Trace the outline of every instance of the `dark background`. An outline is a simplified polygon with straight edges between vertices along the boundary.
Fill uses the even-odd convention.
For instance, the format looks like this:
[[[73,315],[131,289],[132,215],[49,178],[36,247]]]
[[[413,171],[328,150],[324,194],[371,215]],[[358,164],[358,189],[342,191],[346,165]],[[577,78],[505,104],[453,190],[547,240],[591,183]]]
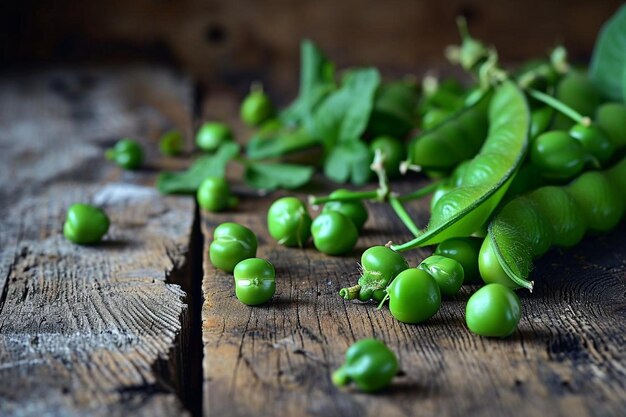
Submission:
[[[306,36],[317,42],[340,67],[354,65],[376,65],[389,77],[411,72],[421,77],[425,69],[444,66],[443,48],[459,40],[454,18],[461,13],[466,16],[473,34],[498,48],[503,61],[511,63],[530,58],[544,56],[549,49],[559,43],[565,44],[573,61],[584,62],[588,60],[599,27],[623,2],[610,0],[600,1],[581,0],[563,1],[538,0],[516,1],[481,0],[470,1],[404,0],[367,1],[347,0],[230,0],[212,1],[190,0],[112,0],[108,1],[28,0],[3,5],[0,39],[0,62],[4,69],[18,69],[70,63],[109,63],[150,62],[165,63],[180,69],[203,83],[217,84],[243,91],[253,79],[263,81],[269,90],[280,96],[295,91],[298,74],[298,44]]]

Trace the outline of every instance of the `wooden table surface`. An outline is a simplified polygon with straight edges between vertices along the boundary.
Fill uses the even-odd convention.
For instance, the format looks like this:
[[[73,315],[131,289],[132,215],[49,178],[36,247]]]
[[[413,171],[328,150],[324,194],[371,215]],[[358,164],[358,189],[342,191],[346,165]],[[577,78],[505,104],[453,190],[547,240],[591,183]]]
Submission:
[[[377,310],[375,305],[342,301],[337,292],[357,279],[360,252],[372,245],[405,240],[410,237],[388,207],[370,203],[370,217],[352,255],[330,258],[312,249],[282,248],[266,234],[265,211],[281,191],[261,198],[236,185],[244,194],[238,210],[219,214],[199,213],[191,197],[163,197],[152,187],[158,170],[185,166],[189,158],[176,160],[159,157],[155,145],[160,133],[174,125],[189,134],[204,118],[234,119],[237,98],[218,89],[202,95],[189,79],[168,70],[135,67],[58,70],[3,75],[0,86],[0,415],[31,416],[181,416],[398,416],[421,415],[458,416],[624,416],[626,408],[626,224],[607,235],[586,237],[574,250],[552,250],[535,265],[535,292],[520,291],[523,315],[515,335],[505,340],[484,339],[471,334],[464,325],[464,304],[476,287],[466,285],[456,297],[444,301],[439,312],[425,324],[407,325],[394,321],[387,309]],[[212,268],[206,252],[216,225],[232,219],[248,226],[259,235],[258,256],[269,259],[277,269],[277,292],[271,304],[249,308],[235,299],[232,276]],[[382,338],[398,355],[402,372],[390,388],[374,396],[332,386],[328,375],[342,363],[344,351],[356,340],[366,337]],[[61,234],[66,207],[78,201],[102,205],[112,219],[112,228],[102,244],[87,247],[70,244]],[[124,172],[102,159],[102,151],[122,136],[137,137],[149,149],[146,167],[134,173]],[[409,205],[411,214],[424,223],[427,219],[426,200]],[[415,265],[430,252],[430,248],[407,253],[410,264]],[[409,190],[423,181],[415,178],[395,185]],[[326,191],[323,183],[295,195]]]

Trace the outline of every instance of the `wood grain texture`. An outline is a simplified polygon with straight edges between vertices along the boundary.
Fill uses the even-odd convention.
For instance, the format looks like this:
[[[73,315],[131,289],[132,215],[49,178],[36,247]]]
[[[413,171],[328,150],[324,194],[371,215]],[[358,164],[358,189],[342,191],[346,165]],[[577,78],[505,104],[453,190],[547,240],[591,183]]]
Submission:
[[[104,416],[129,415],[166,416],[187,414],[175,393],[180,380],[180,354],[187,309],[184,290],[167,279],[186,268],[194,205],[191,199],[160,196],[151,185],[155,169],[161,162],[153,150],[148,151],[146,168],[134,173],[124,172],[103,160],[102,151],[123,136],[136,137],[147,145],[157,139],[159,132],[174,125],[185,126],[190,121],[190,82],[166,71],[133,68],[120,70],[62,70],[5,77],[0,83],[0,181],[2,198],[0,208],[0,381],[0,414],[22,416]],[[104,208],[111,220],[111,227],[102,244],[91,246],[77,246],[64,239],[62,229],[67,207],[76,202],[88,202]]]
[[[405,325],[393,319],[387,308],[378,311],[375,304],[343,301],[337,291],[357,281],[360,252],[372,245],[405,240],[410,237],[388,206],[369,204],[370,218],[353,254],[345,257],[328,257],[317,252],[310,243],[305,249],[282,248],[267,235],[265,212],[276,194],[263,198],[247,197],[236,212],[221,214],[203,213],[203,231],[205,238],[203,331],[204,349],[204,416],[411,416],[424,415],[455,416],[621,416],[626,408],[626,354],[623,348],[626,331],[626,224],[610,234],[586,238],[577,249],[566,251],[553,250],[538,263],[533,275],[537,288],[532,294],[521,291],[523,314],[517,333],[505,340],[486,339],[471,334],[465,326],[465,303],[477,286],[464,286],[459,295],[443,302],[440,311],[423,325]],[[259,238],[258,256],[270,260],[277,270],[277,291],[271,303],[256,307],[245,306],[236,299],[232,275],[214,269],[206,255],[214,228],[223,221],[237,221],[253,229]],[[388,390],[374,396],[335,388],[330,382],[330,373],[342,363],[345,350],[356,340],[372,336],[383,340],[398,354],[402,373]],[[426,201],[409,206],[410,212],[424,223],[427,215]],[[407,252],[409,263],[414,266],[429,253],[428,249]],[[403,184],[410,188],[420,185]]]

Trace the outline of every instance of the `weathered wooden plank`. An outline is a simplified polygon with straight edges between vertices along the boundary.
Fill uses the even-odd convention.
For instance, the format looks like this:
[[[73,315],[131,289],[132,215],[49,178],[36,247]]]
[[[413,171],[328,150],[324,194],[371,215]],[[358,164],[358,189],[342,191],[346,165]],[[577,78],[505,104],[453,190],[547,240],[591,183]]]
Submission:
[[[159,132],[174,125],[189,127],[191,91],[189,82],[166,71],[133,68],[121,70],[50,71],[28,75],[6,76],[0,82],[1,205],[0,262],[0,380],[0,415],[108,415],[180,415],[186,413],[175,393],[180,375],[167,375],[162,369],[178,370],[187,309],[184,289],[167,281],[169,276],[186,270],[193,216],[193,201],[184,198],[162,197],[149,184],[154,176],[154,168],[162,164],[153,148]],[[103,207],[111,219],[111,228],[101,245],[77,246],[63,238],[62,227],[67,207],[74,202],[89,202]],[[135,173],[124,172],[103,160],[102,151],[123,136],[137,137],[147,145],[147,168]]]
[[[587,237],[581,245],[570,251],[552,251],[539,262],[534,273],[537,288],[532,294],[521,292],[523,315],[518,331],[508,340],[485,339],[471,334],[464,324],[465,301],[477,287],[465,286],[457,297],[444,301],[437,315],[422,325],[405,325],[394,320],[386,308],[379,312],[374,304],[342,301],[337,290],[356,281],[358,255],[368,246],[410,238],[387,206],[370,205],[370,219],[353,255],[344,257],[327,257],[316,252],[310,244],[304,249],[282,248],[268,236],[265,217],[268,206],[277,195],[264,198],[247,197],[238,211],[220,214],[203,213],[203,231],[205,238],[203,331],[204,351],[204,415],[209,416],[290,416],[381,416],[435,415],[448,416],[621,416],[626,408],[626,365],[624,312],[626,308],[626,225],[605,236]],[[225,221],[237,221],[252,228],[259,238],[258,256],[270,260],[277,269],[277,293],[270,304],[248,308],[236,300],[232,276],[214,269],[206,255],[214,227]],[[329,374],[342,363],[345,350],[355,341],[366,336],[383,339],[398,354],[403,373],[388,390],[375,396],[332,387]],[[415,265],[429,253],[428,249],[407,253],[410,264]],[[410,205],[411,213],[425,221],[426,203]]]

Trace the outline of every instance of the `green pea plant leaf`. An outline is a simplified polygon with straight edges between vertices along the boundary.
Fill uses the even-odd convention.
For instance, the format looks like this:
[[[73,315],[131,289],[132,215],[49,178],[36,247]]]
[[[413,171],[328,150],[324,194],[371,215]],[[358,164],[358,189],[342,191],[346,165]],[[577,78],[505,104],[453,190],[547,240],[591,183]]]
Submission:
[[[294,189],[302,186],[309,182],[314,172],[314,168],[309,166],[304,166],[292,164],[278,163],[262,163],[248,162],[245,167],[244,178],[248,185],[254,188],[267,191],[270,191],[281,188],[286,189]]]
[[[524,94],[512,81],[506,81],[497,88],[489,107],[489,133],[480,151],[469,163],[460,180],[458,187],[444,195],[434,205],[429,223],[426,229],[414,239],[403,244],[390,246],[393,250],[401,251],[438,243],[449,238],[469,236],[481,228],[489,218],[500,202],[524,159],[528,143],[530,120],[530,114]]]
[[[373,106],[375,94],[380,82],[380,74],[375,68],[364,68],[348,71],[344,76],[340,88],[327,97],[319,106],[313,115],[313,126],[311,135],[322,139],[326,151],[331,150],[337,142],[357,140],[361,137],[367,126]]]
[[[258,160],[270,158],[274,158],[313,147],[321,143],[318,139],[308,134],[306,130],[302,128],[292,129],[288,127],[284,127],[279,130],[266,135],[258,134],[252,137],[248,143],[246,149],[247,156],[252,160]]]
[[[336,89],[336,83],[334,77],[334,64],[328,60],[319,48],[314,43],[309,40],[303,40],[301,44],[301,59],[300,78],[299,95],[292,104],[282,111],[280,118],[287,125],[293,125],[306,124],[316,106],[331,92]]]
[[[610,99],[625,102],[626,100],[626,3],[604,24],[599,34],[595,44],[590,65],[589,75],[591,79],[604,96]]]
[[[367,183],[372,173],[369,167],[372,157],[368,148],[362,141],[348,141],[348,142],[337,144],[327,157],[324,164],[324,173],[326,177],[336,182],[343,183],[350,181],[356,185],[362,185]]]
[[[211,176],[224,177],[228,162],[238,156],[240,148],[239,145],[233,142],[226,142],[212,155],[200,156],[186,171],[180,172],[163,172],[159,174],[156,184],[158,190],[164,194],[194,194],[204,179]]]

